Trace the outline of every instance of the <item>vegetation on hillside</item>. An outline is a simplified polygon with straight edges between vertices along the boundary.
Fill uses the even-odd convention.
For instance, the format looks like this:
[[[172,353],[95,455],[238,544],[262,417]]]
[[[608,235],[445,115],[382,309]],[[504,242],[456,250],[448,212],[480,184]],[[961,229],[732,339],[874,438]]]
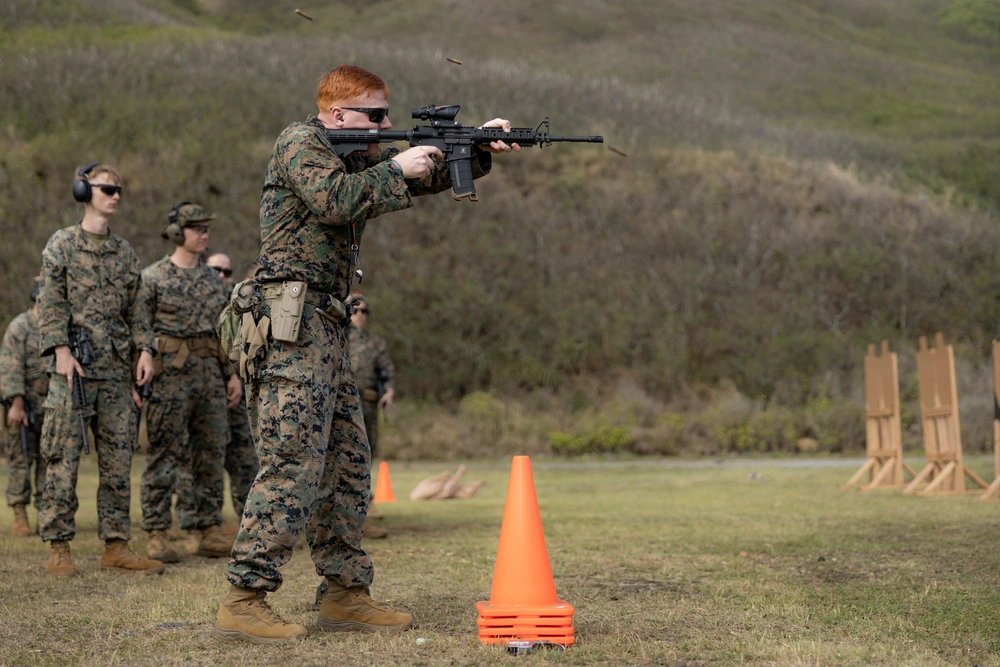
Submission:
[[[697,386],[731,386],[760,406],[802,410],[819,400],[856,398],[864,344],[888,337],[896,349],[912,349],[916,336],[943,330],[976,372],[998,328],[1000,142],[994,131],[1000,118],[1000,34],[992,4],[976,0],[913,2],[866,1],[666,2],[509,3],[503,21],[484,21],[481,6],[395,0],[302,5],[314,23],[294,16],[292,2],[83,0],[12,0],[0,8],[0,217],[7,235],[0,249],[0,322],[27,306],[26,291],[47,237],[80,215],[68,195],[74,167],[101,159],[119,165],[127,179],[122,211],[113,224],[149,263],[169,250],[158,236],[166,212],[177,199],[195,199],[220,215],[212,243],[231,252],[240,268],[256,256],[260,179],[275,136],[287,123],[312,112],[315,80],[339,62],[355,62],[387,77],[395,126],[406,127],[409,107],[438,102],[462,102],[461,120],[474,124],[502,114],[523,126],[550,115],[554,133],[604,134],[628,159],[597,147],[561,146],[499,158],[476,206],[439,196],[368,226],[361,253],[376,329],[390,341],[406,395],[448,402],[478,390],[527,393],[571,391],[584,377],[628,376],[665,402]]]

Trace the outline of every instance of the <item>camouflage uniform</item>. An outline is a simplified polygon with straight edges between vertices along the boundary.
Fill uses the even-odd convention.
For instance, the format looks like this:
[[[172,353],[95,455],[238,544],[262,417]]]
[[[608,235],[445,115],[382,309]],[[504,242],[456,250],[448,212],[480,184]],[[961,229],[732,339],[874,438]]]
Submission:
[[[39,443],[42,427],[43,414],[42,407],[46,398],[48,383],[45,364],[39,355],[37,329],[37,315],[31,309],[17,316],[9,325],[0,344],[0,398],[8,402],[15,397],[23,396],[27,411],[29,402],[35,411],[35,422],[29,428],[29,461],[25,461],[19,426],[8,431],[9,483],[5,494],[8,506],[29,505],[31,501],[31,464],[35,465],[35,496],[36,508],[41,506],[45,467],[40,457]]]
[[[224,485],[223,458],[228,436],[225,384],[220,366],[228,376],[233,373],[227,361],[223,367],[214,327],[226,301],[218,274],[201,260],[193,270],[182,269],[167,256],[142,271],[143,298],[150,313],[163,371],[155,377],[147,412],[149,443],[140,489],[143,529],[147,531],[168,530],[171,525],[171,499],[176,480],[178,518],[182,530],[201,529],[220,524]]]
[[[140,262],[128,241],[110,232],[102,247],[89,239],[80,225],[57,231],[49,240],[44,251],[38,300],[40,349],[42,356],[53,355],[56,347],[68,344],[69,325],[87,329],[93,347],[94,361],[84,369],[87,404],[96,413],[89,421],[95,437],[100,483],[97,496],[98,529],[101,540],[130,539],[130,467],[136,428],[131,361],[133,351],[154,347],[148,313],[140,296]],[[58,375],[50,383],[40,447],[47,466],[40,523],[42,540],[70,541],[76,533],[75,513],[79,505],[75,489],[82,446],[80,427],[68,383]]]
[[[281,585],[280,567],[289,559],[299,534],[304,528],[318,574],[350,587],[371,585],[373,563],[360,544],[369,501],[370,457],[358,392],[345,350],[347,342],[344,328],[305,304],[297,340],[293,344],[268,338],[269,350],[247,387],[248,413],[261,467],[250,491],[228,570],[230,583],[242,588],[273,591]],[[261,204],[261,251],[257,279],[263,282],[305,281],[311,290],[345,300],[350,290],[352,265],[351,230],[360,241],[367,219],[412,206],[411,196],[444,191],[451,183],[443,161],[425,180],[404,180],[399,165],[390,161],[399,151],[388,147],[375,156],[351,155],[342,161],[334,152],[321,122],[314,117],[291,124],[278,138],[265,176]],[[478,150],[473,173],[483,175],[491,166],[491,156]],[[271,302],[265,302],[259,314],[270,316]]]
[[[246,400],[245,395],[236,407],[229,411],[229,428],[230,438],[225,450],[224,467],[229,476],[233,506],[238,516],[242,516],[248,493],[259,468],[258,459],[249,425]]]
[[[383,392],[394,388],[395,369],[389,356],[386,341],[377,335],[352,324],[347,331],[349,354],[357,385],[362,401],[362,411],[372,457],[376,457],[378,434],[378,402],[381,397],[378,392],[379,387],[378,372],[382,368],[385,372],[386,378],[381,388]]]

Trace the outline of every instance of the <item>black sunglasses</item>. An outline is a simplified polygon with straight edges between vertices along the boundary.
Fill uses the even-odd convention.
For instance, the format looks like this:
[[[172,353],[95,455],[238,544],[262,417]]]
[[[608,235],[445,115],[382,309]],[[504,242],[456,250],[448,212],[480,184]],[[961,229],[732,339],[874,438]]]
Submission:
[[[369,312],[368,308],[355,308],[353,312],[365,314],[367,315]]]
[[[119,185],[103,184],[94,184],[91,186],[99,189],[106,195],[110,197],[116,194],[121,194],[123,188]]]
[[[222,275],[226,277],[231,277],[233,270],[220,267],[209,267],[216,270]]]
[[[381,123],[387,116],[389,111],[388,107],[382,108],[374,108],[362,107],[358,108],[346,107],[342,109],[351,110],[368,114],[369,121],[373,123]]]

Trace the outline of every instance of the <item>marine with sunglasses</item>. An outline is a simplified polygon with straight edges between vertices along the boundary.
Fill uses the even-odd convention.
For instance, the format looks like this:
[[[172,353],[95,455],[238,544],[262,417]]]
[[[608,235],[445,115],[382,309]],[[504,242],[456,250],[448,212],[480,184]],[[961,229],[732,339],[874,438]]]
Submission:
[[[179,202],[171,208],[161,236],[174,244],[173,252],[142,271],[143,297],[150,315],[160,361],[147,410],[149,443],[140,490],[143,529],[148,531],[147,556],[170,563],[179,561],[179,555],[168,546],[167,533],[171,526],[171,498],[176,487],[178,523],[189,534],[189,550],[197,556],[216,558],[228,556],[233,543],[221,534],[224,487],[223,458],[229,435],[228,408],[238,404],[242,396],[242,384],[221,350],[214,326],[227,301],[223,284],[215,270],[207,266],[201,257],[207,246],[210,221],[217,217],[192,202]]]
[[[79,461],[84,450],[78,413],[73,407],[71,388],[74,372],[83,378],[89,418],[85,419],[93,433],[99,474],[97,498],[98,535],[106,543],[101,568],[148,573],[163,573],[164,563],[139,556],[130,551],[130,471],[136,428],[134,408],[143,405],[136,388],[153,379],[154,340],[145,304],[141,297],[140,261],[127,240],[109,231],[109,219],[116,214],[122,193],[121,173],[109,165],[97,164],[79,170],[73,186],[74,198],[85,205],[81,223],[54,233],[43,251],[37,308],[40,355],[56,357],[52,365],[40,446],[47,467],[40,516],[40,535],[50,546],[48,573],[56,577],[78,573],[70,556],[70,542],[76,534],[75,515],[79,505],[76,489]],[[85,331],[92,347],[92,358],[85,368],[74,358],[69,346],[71,332],[79,341]],[[131,368],[133,355],[137,356],[135,374]]]
[[[248,493],[259,467],[248,420],[245,396],[241,396],[240,402],[228,409],[229,425],[229,441],[225,449],[224,467],[229,476],[232,503],[238,519],[242,514]],[[207,254],[205,264],[218,272],[224,286],[224,297],[228,300],[233,286],[231,278],[232,274],[232,260],[225,252],[216,251]],[[227,373],[233,371],[227,366]]]
[[[414,147],[404,151],[372,144],[365,153],[339,158],[326,136],[326,129],[389,129],[387,86],[379,77],[356,66],[344,65],[322,76],[317,95],[318,114],[290,125],[278,136],[265,176],[261,199],[261,250],[256,278],[260,299],[243,318],[244,329],[254,334],[240,361],[247,384],[248,412],[261,466],[250,492],[227,572],[232,588],[220,605],[215,632],[221,636],[261,643],[282,642],[308,634],[305,626],[284,621],[270,606],[265,596],[282,586],[281,566],[288,561],[300,533],[305,530],[316,572],[329,586],[321,601],[317,625],[322,631],[410,629],[412,615],[393,611],[377,602],[369,595],[375,567],[361,543],[369,502],[371,460],[358,391],[346,351],[347,300],[354,276],[361,277],[358,265],[361,239],[367,222],[383,214],[413,206],[413,197],[441,192],[451,187],[448,169],[436,147]],[[492,154],[520,148],[496,142],[473,153],[474,177],[490,171]],[[487,125],[509,129],[510,122],[496,118]]]

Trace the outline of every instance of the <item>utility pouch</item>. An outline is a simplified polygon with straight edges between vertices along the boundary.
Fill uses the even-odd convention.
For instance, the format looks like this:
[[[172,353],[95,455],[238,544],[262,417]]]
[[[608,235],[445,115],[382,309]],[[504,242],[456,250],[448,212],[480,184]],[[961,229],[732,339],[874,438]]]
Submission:
[[[271,335],[276,340],[287,342],[295,342],[298,338],[307,289],[307,283],[299,281],[288,281],[283,283],[280,295],[273,301],[271,311]]]

